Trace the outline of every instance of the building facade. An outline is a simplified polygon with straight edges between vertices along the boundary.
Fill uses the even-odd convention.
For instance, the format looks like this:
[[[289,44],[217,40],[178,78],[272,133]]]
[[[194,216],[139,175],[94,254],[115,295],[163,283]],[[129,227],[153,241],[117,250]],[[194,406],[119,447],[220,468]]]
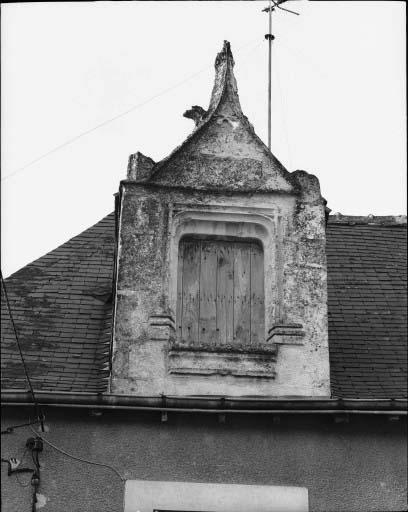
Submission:
[[[240,106],[230,45],[226,41],[215,62],[215,81],[208,110],[194,106],[183,114],[195,122],[194,132],[166,158],[158,163],[138,152],[130,157],[126,179],[121,182],[113,214],[5,281],[9,302],[34,394],[30,395],[8,308],[2,305],[2,333],[3,475],[10,473],[1,491],[4,510],[28,510],[34,495],[37,509],[51,510],[240,512],[403,510],[406,505],[406,301],[406,217],[356,217],[330,216],[316,177],[304,171],[288,172],[257,136]],[[23,452],[27,436],[42,439],[43,449],[26,447],[39,455],[38,484],[20,490],[32,476],[14,471],[30,463],[22,457],[15,469],[10,460]]]

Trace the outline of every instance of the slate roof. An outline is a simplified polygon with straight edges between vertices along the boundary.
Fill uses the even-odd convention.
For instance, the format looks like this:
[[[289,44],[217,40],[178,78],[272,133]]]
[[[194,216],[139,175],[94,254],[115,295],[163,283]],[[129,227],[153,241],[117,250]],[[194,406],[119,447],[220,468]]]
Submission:
[[[364,218],[331,216],[327,228],[327,243],[330,353],[332,391],[333,397],[354,398],[405,398],[407,373],[406,300],[406,226],[391,217]],[[28,265],[5,280],[7,289],[22,348],[35,389],[45,391],[102,392],[106,389],[110,357],[109,353],[112,309],[111,294],[114,250],[114,214],[110,214],[95,225],[48,254]],[[2,389],[28,389],[8,315],[2,298]]]
[[[407,304],[406,225],[402,225],[387,217],[374,219],[348,217],[344,219],[330,219],[327,231],[328,297],[331,382],[333,396],[356,398],[405,398],[407,394]]]
[[[34,390],[82,391],[96,392],[105,390],[108,373],[112,303],[111,298],[113,258],[114,250],[114,214],[110,214],[98,223],[54,250],[18,271],[5,280],[7,292],[25,360]],[[9,316],[4,303],[2,287],[1,327],[1,348],[2,388],[27,389],[26,383]]]

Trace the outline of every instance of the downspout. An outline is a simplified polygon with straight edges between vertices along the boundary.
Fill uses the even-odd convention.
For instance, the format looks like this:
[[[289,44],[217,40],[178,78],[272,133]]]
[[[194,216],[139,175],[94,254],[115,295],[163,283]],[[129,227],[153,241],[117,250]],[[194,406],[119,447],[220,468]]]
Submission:
[[[120,253],[119,249],[121,220],[122,216],[123,194],[123,186],[120,182],[119,192],[115,193],[115,237],[114,260],[112,287],[112,322],[111,337],[109,353],[109,366],[108,389],[108,393],[111,393],[112,383],[112,365],[114,348],[114,339],[116,320],[117,293],[118,271],[118,262]]]

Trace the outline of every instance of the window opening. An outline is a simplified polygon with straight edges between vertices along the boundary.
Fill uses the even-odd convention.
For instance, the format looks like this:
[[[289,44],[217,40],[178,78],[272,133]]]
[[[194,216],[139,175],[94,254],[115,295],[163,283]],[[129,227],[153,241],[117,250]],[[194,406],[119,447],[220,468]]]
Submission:
[[[222,345],[241,344],[258,344],[264,342],[264,262],[262,247],[255,241],[204,239],[186,237],[181,240],[179,248],[177,302],[177,315],[178,337],[182,342],[190,344],[218,344]]]

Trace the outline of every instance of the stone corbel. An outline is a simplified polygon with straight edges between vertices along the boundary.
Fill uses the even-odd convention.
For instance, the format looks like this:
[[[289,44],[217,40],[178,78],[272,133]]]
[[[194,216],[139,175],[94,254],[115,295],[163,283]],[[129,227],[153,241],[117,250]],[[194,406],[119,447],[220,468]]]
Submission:
[[[151,315],[149,318],[149,322],[148,327],[150,340],[155,341],[168,341],[175,338],[175,323],[173,318],[169,315]]]
[[[304,345],[303,339],[305,335],[302,324],[277,324],[268,330],[268,335],[267,342],[272,343],[278,345],[282,344],[293,345]]]

